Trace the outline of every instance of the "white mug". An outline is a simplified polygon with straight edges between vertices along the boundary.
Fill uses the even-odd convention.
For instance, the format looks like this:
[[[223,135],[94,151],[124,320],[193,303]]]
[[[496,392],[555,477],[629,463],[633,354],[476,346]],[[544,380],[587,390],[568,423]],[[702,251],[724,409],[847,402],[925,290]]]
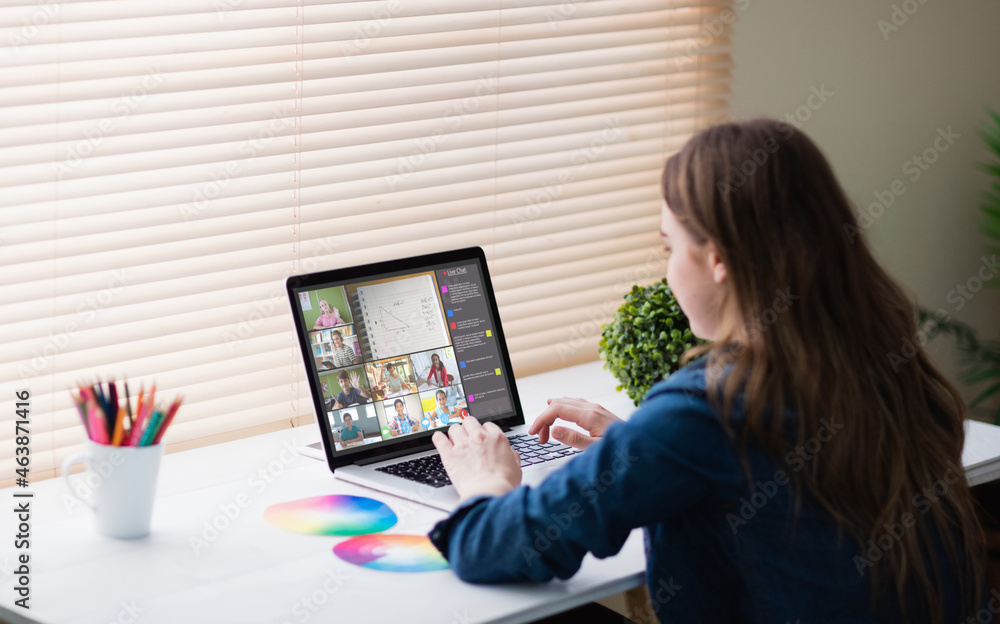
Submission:
[[[145,537],[149,532],[162,446],[161,444],[136,447],[99,444],[88,439],[85,443],[86,453],[68,456],[62,464],[61,473],[73,496],[95,511],[98,532],[111,538],[128,539]],[[88,470],[74,482],[70,477],[70,467],[80,461],[87,463]]]

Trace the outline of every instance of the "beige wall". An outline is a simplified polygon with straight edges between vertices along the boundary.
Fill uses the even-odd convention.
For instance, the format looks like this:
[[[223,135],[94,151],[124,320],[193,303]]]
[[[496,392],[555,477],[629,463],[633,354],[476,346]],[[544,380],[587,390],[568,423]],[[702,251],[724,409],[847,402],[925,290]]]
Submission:
[[[975,168],[987,155],[977,132],[985,120],[984,106],[1000,110],[1000,3],[993,0],[840,0],[833,2],[778,0],[734,0],[741,18],[734,28],[734,111],[738,115],[798,116],[802,127],[825,151],[850,198],[865,211],[875,200],[873,193],[891,193],[891,184],[898,179],[906,191],[872,223],[866,234],[881,262],[927,307],[942,308],[989,337],[1000,333],[1000,288],[984,289],[957,309],[955,287],[977,274],[987,241],[977,230],[978,197],[988,187],[986,175]],[[959,136],[945,151],[914,180],[916,163],[904,168],[907,161],[933,147],[937,135],[950,129]],[[938,339],[927,346],[951,377],[956,380],[957,362],[952,345]],[[897,30],[880,29],[879,20],[892,25],[893,3],[899,7]],[[992,280],[1000,286],[1000,274]]]

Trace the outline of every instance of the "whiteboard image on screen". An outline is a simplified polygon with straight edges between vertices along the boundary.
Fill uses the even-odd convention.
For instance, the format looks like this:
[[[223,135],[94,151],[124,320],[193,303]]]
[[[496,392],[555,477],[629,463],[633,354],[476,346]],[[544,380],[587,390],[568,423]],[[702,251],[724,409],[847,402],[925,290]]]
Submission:
[[[379,359],[436,348],[450,344],[443,314],[433,278],[429,274],[389,282],[357,287],[356,302],[363,316],[372,358]]]

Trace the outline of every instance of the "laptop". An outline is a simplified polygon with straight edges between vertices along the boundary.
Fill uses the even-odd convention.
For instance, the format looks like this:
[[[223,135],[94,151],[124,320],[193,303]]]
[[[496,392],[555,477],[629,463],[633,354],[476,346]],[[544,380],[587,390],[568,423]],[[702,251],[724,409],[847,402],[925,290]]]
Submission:
[[[502,429],[522,458],[523,484],[535,485],[579,451],[555,442],[539,445],[536,437],[528,435],[484,253],[479,246],[291,277],[285,282],[322,438],[318,446],[335,477],[449,512],[458,505],[459,495],[446,475],[430,436],[472,416],[483,422],[492,421]]]

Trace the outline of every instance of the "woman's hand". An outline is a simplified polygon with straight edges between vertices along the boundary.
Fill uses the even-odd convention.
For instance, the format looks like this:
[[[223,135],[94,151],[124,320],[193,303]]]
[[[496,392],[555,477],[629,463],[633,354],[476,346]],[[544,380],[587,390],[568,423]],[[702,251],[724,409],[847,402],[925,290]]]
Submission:
[[[481,494],[492,495],[501,495],[517,487],[521,480],[520,457],[511,447],[502,430],[493,421],[482,425],[473,417],[467,417],[462,423],[450,426],[447,435],[439,431],[431,437],[439,452],[444,467],[462,500]]]
[[[585,448],[601,437],[609,426],[622,420],[601,406],[578,398],[559,398],[548,400],[548,407],[538,416],[529,429],[530,435],[538,434],[539,443],[547,443],[550,433],[556,440],[579,449]],[[558,419],[574,423],[585,429],[590,436],[568,428],[552,425]]]

